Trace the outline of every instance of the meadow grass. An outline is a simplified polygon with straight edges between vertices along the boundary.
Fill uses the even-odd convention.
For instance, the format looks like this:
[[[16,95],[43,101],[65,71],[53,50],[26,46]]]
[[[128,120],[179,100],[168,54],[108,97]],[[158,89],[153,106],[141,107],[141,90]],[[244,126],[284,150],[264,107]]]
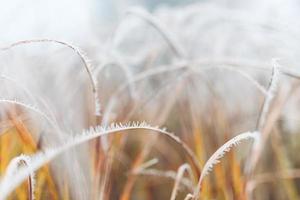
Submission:
[[[290,116],[298,116],[296,112],[299,89],[299,73],[277,57],[278,53],[272,41],[261,39],[269,35],[278,39],[286,39],[292,34],[298,33],[298,29],[286,31],[280,23],[261,21],[251,17],[249,13],[228,8],[215,4],[198,3],[184,8],[161,8],[152,14],[141,8],[132,8],[127,11],[124,18],[107,39],[106,50],[92,51],[93,66],[86,53],[70,43],[54,39],[32,39],[17,41],[0,49],[2,64],[0,79],[1,83],[0,92],[0,199],[122,199],[183,199],[187,200],[212,199],[299,199],[299,183],[294,180],[299,178],[297,151],[299,147],[299,122]],[[296,49],[283,49],[286,56]],[[294,38],[285,42],[294,42]],[[37,47],[38,51],[30,50]],[[288,121],[294,125],[288,126]]]

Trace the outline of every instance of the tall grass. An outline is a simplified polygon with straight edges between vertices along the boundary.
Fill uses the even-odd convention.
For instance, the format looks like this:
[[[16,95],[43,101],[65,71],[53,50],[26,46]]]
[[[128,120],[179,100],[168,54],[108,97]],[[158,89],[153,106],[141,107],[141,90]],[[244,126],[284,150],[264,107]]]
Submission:
[[[98,41],[90,41],[85,45],[87,54],[71,43],[53,39],[32,39],[16,41],[0,49],[0,95],[0,200],[10,199],[172,199],[198,200],[203,199],[299,199],[299,163],[297,152],[299,148],[299,81],[300,75],[298,71],[299,47],[298,28],[284,25],[295,23],[293,19],[282,17],[280,7],[273,7],[268,0],[260,11],[234,1],[232,5],[213,2],[201,3],[175,8],[161,7],[151,13],[142,8],[132,8],[124,13],[124,18],[106,38],[106,43],[101,43],[101,47],[94,48],[88,45]],[[277,20],[273,19],[268,13],[277,13]],[[93,58],[93,68],[87,56]]]

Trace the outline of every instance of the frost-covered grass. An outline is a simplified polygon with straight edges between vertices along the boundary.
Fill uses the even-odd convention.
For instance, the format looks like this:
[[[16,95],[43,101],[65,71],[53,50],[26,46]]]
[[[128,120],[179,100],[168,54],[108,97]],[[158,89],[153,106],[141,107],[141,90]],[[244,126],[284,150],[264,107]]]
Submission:
[[[292,11],[299,8],[291,0],[284,6],[265,0],[260,10],[255,9],[260,2],[224,4],[220,2],[205,2],[183,7],[161,7],[151,13],[140,7],[124,10],[124,18],[107,29],[113,31],[94,38],[86,38],[87,44],[80,48],[67,42],[51,38],[40,38],[15,41],[0,48],[0,199],[170,199],[299,199],[300,186],[296,179],[300,178],[298,169],[300,161],[297,154],[300,147],[299,138],[299,86],[300,70],[297,64],[299,60],[299,29],[296,25],[298,13]]]

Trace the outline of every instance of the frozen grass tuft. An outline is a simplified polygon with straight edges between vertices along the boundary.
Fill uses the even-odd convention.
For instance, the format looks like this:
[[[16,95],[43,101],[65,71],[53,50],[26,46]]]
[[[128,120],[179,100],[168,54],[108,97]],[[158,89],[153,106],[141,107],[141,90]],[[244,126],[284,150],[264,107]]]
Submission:
[[[87,95],[90,91],[84,91],[82,85],[77,85],[78,71],[72,67],[60,69],[60,63],[67,64],[48,56],[44,63],[49,67],[36,72],[18,66],[35,65],[37,60],[19,60],[12,54],[4,54],[1,70],[0,80],[6,81],[2,89],[10,95],[0,97],[0,119],[0,146],[0,174],[6,172],[0,182],[0,200],[7,199],[12,192],[20,199],[27,191],[16,189],[24,180],[29,179],[28,198],[33,199],[35,190],[37,200],[47,197],[53,199],[117,199],[128,200],[134,198],[162,198],[179,199],[182,194],[179,190],[183,187],[188,194],[183,199],[247,199],[249,190],[252,197],[299,199],[298,182],[289,179],[299,178],[297,174],[279,173],[279,177],[257,176],[255,169],[257,162],[263,170],[284,169],[290,167],[298,167],[299,159],[293,154],[299,146],[297,134],[286,134],[289,127],[285,122],[293,115],[293,120],[299,118],[298,93],[300,74],[297,68],[299,61],[299,29],[284,26],[295,24],[298,14],[280,18],[287,11],[285,6],[268,5],[268,0],[257,11],[258,0],[244,5],[233,2],[229,5],[216,2],[203,2],[184,7],[161,7],[151,13],[142,8],[131,8],[126,13],[126,20],[119,21],[123,26],[113,30],[118,24],[107,27],[108,33],[102,38],[101,28],[89,38],[85,45],[94,58],[93,66],[83,51],[70,43],[49,39],[39,39],[18,41],[0,49],[0,51],[7,51],[17,47],[36,43],[60,45],[69,49],[79,58],[76,62],[83,65],[93,96]],[[254,140],[245,164],[238,159],[240,152],[231,152],[225,165],[219,165],[208,181],[204,181],[225,155],[237,145],[247,140]],[[22,122],[23,116],[31,117],[31,113],[50,125],[40,129],[33,126],[35,118]],[[254,181],[265,183],[278,182],[270,188],[264,184],[260,190],[254,191]],[[36,180],[38,184],[34,185],[33,173],[48,163],[50,167],[48,171],[41,170]],[[171,180],[170,184],[152,184],[165,178]],[[47,138],[40,142],[34,136],[48,133]],[[91,97],[91,106],[79,103],[86,100],[85,96]],[[154,180],[148,182],[148,178],[140,180],[138,175],[151,176]],[[143,122],[121,123],[136,120],[160,125],[155,127]],[[266,162],[258,162],[259,158],[265,155],[261,152],[267,152]],[[220,145],[224,144],[207,159],[206,155]],[[282,58],[282,67],[276,59],[269,63],[273,56]],[[21,153],[33,155],[16,157],[9,162],[12,157]],[[11,110],[19,112],[22,116],[9,115]],[[166,126],[177,134],[166,131],[159,126]],[[298,122],[294,122],[296,133],[300,132]],[[249,131],[233,137],[231,133],[245,131]],[[50,88],[52,79],[59,88]],[[12,151],[10,145],[21,146]],[[168,141],[160,140],[161,136],[167,137]],[[232,138],[226,144],[223,138]],[[33,86],[28,90],[23,84]],[[152,26],[159,35],[152,33]],[[285,181],[276,181],[283,176]],[[78,91],[82,95],[76,100]],[[172,153],[173,148],[178,153]],[[40,195],[45,189],[45,195]]]

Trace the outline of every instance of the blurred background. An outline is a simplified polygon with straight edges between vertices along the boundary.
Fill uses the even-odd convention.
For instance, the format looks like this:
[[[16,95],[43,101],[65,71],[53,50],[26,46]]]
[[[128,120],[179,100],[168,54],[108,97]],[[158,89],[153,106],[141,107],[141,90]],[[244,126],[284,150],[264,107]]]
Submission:
[[[0,174],[3,175],[10,160],[21,153],[32,154],[46,148],[64,144],[69,135],[76,136],[89,127],[97,125],[107,126],[115,122],[145,121],[150,124],[165,127],[179,137],[195,154],[198,162],[194,164],[179,144],[160,135],[145,134],[148,131],[128,131],[94,140],[69,151],[39,171],[37,176],[36,199],[170,199],[178,168],[185,163],[190,164],[195,179],[197,180],[205,163],[216,150],[231,138],[243,132],[256,130],[271,80],[274,65],[280,66],[284,73],[280,75],[275,94],[266,121],[266,129],[261,130],[265,140],[250,175],[244,172],[249,160],[252,156],[248,142],[244,143],[225,156],[203,183],[201,199],[259,199],[263,200],[300,199],[300,160],[297,153],[300,148],[300,93],[299,88],[300,62],[300,1],[294,0],[139,0],[53,0],[49,1],[23,0],[6,1],[0,0],[0,82]],[[16,100],[33,106],[49,117],[58,126],[59,132],[51,124],[48,119],[19,105],[7,105],[2,99]],[[192,192],[197,181],[184,177],[176,199],[183,199],[188,192]],[[27,199],[27,190],[25,183],[11,195],[9,199]],[[101,115],[95,116],[95,93],[97,89]],[[150,160],[152,164],[142,169],[138,168]],[[90,72],[85,68],[90,66]]]

